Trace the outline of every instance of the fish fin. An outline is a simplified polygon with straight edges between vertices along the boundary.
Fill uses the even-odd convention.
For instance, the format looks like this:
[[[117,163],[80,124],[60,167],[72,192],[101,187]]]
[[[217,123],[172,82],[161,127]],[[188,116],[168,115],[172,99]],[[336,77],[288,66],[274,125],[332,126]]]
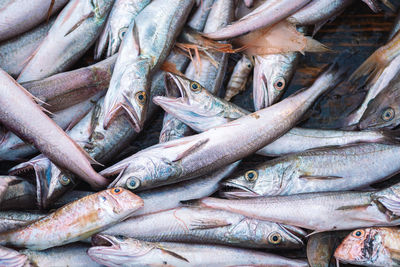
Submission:
[[[316,40],[310,37],[306,36],[306,46],[304,49],[305,52],[322,52],[320,53],[329,52],[334,52],[334,50],[333,50]]]
[[[199,206],[197,207],[203,206],[202,203],[201,199],[192,199],[188,200],[183,200],[179,202],[184,206]]]
[[[338,207],[336,210],[364,210],[373,205],[371,204],[366,204],[362,205],[351,205]]]
[[[48,22],[51,16],[52,11],[55,3],[55,0],[51,0],[51,2],[49,6],[48,12],[47,13],[47,17],[46,21]]]
[[[134,24],[132,26],[132,34],[134,43],[134,47],[135,47],[137,53],[136,54],[138,57],[140,54],[140,43],[139,39],[140,40],[138,35],[139,31],[138,32],[137,26],[135,22],[135,20],[131,20],[133,21],[130,23]]]
[[[230,223],[229,223],[225,220],[218,219],[210,220],[205,220],[199,219],[201,220],[194,220],[190,223],[189,228],[191,230],[201,230],[214,229],[216,228],[229,226],[232,224]]]
[[[379,197],[377,200],[388,210],[394,214],[394,215],[399,216],[400,216],[400,200],[398,197],[396,200],[385,197]]]
[[[162,251],[178,259],[185,261],[189,263],[189,260],[182,256],[177,253],[174,252],[170,250],[164,248],[160,245],[155,246]]]
[[[107,20],[107,24],[104,28],[100,36],[97,41],[95,46],[94,57],[95,60],[99,60],[102,56],[107,46],[110,45],[109,40],[111,38],[110,35],[110,28]]]
[[[360,79],[362,78],[360,77],[366,76],[367,80],[371,80],[372,83],[378,78],[385,68],[390,62],[386,59],[384,54],[382,53],[381,49],[379,49],[373,53],[368,59],[363,62],[360,67],[355,70],[351,76],[350,75],[349,81],[356,81]]]
[[[176,64],[173,63],[168,61],[165,61],[160,67],[161,70],[163,71],[172,73],[177,75],[184,76],[184,74],[180,71],[177,69]]]
[[[396,7],[389,1],[391,0],[381,0],[382,3],[394,12],[396,11]]]
[[[93,11],[83,17],[82,18],[81,20],[80,20],[72,27],[71,28],[64,36],[65,37],[71,33],[79,27],[86,19],[91,18],[95,16],[95,14]]]
[[[184,158],[192,153],[196,151],[204,145],[209,141],[208,137],[207,139],[200,140],[195,143],[176,156],[176,158],[172,161],[174,162],[178,161]]]
[[[322,176],[314,175],[316,176],[311,175],[307,175],[303,174],[305,175],[300,175],[299,177],[300,179],[315,180],[319,180],[336,179],[343,179],[343,177],[337,176]]]
[[[363,0],[363,2],[367,4],[373,12],[377,13],[381,11],[381,7],[380,9],[378,2],[375,0]]]

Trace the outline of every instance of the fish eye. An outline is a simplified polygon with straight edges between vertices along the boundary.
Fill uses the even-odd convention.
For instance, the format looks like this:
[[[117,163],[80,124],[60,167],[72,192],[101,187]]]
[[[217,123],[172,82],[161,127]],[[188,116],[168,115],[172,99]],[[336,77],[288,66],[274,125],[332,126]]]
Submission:
[[[258,173],[254,170],[250,170],[246,172],[245,175],[245,179],[249,181],[250,182],[254,182],[258,177]]]
[[[352,234],[353,237],[360,238],[364,236],[365,235],[365,231],[360,229],[361,230],[355,230]]]
[[[143,106],[146,102],[146,92],[142,91],[140,91],[136,93],[135,97],[137,101],[139,104],[139,105]]]
[[[279,233],[275,232],[273,233],[271,233],[268,237],[268,242],[272,244],[277,244],[281,243],[282,239],[282,237]]]
[[[71,180],[67,177],[63,175],[64,176],[59,177],[59,182],[64,186],[66,186],[70,184]]]
[[[131,177],[127,179],[126,185],[128,189],[133,190],[139,187],[140,185],[140,180],[135,177]]]
[[[123,39],[128,29],[128,27],[123,27],[125,28],[121,28],[119,31],[118,35],[120,39],[120,40],[124,40]]]
[[[111,190],[112,194],[116,195],[121,194],[123,190],[121,188],[117,187],[118,188],[114,188]]]
[[[390,107],[388,108],[383,111],[382,116],[381,116],[384,121],[389,121],[393,119],[395,115],[395,111],[391,108]]]
[[[252,67],[252,65],[251,64],[247,64],[247,66],[250,70]]]
[[[285,79],[284,79],[281,77],[277,79],[274,83],[274,87],[277,91],[278,89],[279,91],[284,89],[286,84]]]
[[[190,83],[190,87],[192,91],[196,92],[200,92],[201,90],[202,89],[200,84],[194,81]]]

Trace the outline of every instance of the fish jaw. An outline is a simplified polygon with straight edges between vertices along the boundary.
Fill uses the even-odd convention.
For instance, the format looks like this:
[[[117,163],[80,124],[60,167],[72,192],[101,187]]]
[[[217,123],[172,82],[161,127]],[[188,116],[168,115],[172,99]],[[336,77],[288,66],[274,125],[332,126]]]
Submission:
[[[143,128],[144,121],[146,117],[147,108],[148,104],[149,86],[150,81],[149,77],[150,69],[150,61],[145,59],[141,60],[137,60],[120,73],[120,70],[116,68],[110,82],[110,87],[106,94],[104,102],[105,112],[105,117],[103,123],[104,129],[107,129],[117,116],[125,114],[136,132],[140,132]]]
[[[249,188],[244,184],[240,184],[235,181],[226,181],[221,183],[222,185],[227,187],[229,189],[222,192],[223,196],[229,198],[244,198],[258,197],[262,196],[260,195],[254,191]]]
[[[304,245],[304,241],[307,235],[307,232],[298,227],[289,225],[281,224],[278,223],[278,225],[282,230],[282,231],[286,233],[290,239],[290,242],[293,243],[299,247],[303,247]]]

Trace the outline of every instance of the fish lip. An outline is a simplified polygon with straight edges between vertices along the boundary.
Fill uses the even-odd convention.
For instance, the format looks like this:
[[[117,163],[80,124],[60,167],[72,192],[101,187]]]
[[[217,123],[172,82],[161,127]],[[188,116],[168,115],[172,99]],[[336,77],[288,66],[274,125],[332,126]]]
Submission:
[[[165,85],[166,89],[166,93],[169,99],[181,99],[182,101],[185,100],[188,102],[189,98],[189,95],[186,93],[184,84],[180,81],[179,76],[172,73],[167,73],[166,76],[166,80]],[[180,94],[180,96],[176,97],[174,97],[174,92],[170,84],[171,81],[173,81],[178,89]]]
[[[230,187],[235,189],[239,189],[245,191],[245,193],[250,193],[248,197],[260,197],[261,195],[250,189],[245,186],[237,184],[232,182],[226,181],[222,182],[220,184],[226,187]],[[236,197],[243,198],[239,196],[241,195],[239,194],[238,194],[233,191],[224,191],[223,193],[226,195]]]
[[[283,224],[277,223],[280,228],[287,234],[294,239],[301,245],[304,245],[304,240],[307,234],[307,233],[300,228]]]

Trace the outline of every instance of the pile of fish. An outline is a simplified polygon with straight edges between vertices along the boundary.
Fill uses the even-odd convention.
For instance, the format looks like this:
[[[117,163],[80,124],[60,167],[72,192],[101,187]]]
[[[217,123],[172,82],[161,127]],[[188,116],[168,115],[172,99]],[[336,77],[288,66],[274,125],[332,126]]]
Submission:
[[[0,0],[0,162],[3,174],[0,178],[0,266],[333,266],[340,263],[373,266],[400,266],[400,185],[394,176],[400,172],[400,133],[395,129],[400,123],[400,15],[393,23],[393,30],[386,42],[353,72],[338,60],[318,70],[318,77],[303,89],[283,98],[305,53],[328,53],[337,52],[313,38],[321,28],[351,5],[368,5],[372,12],[395,12],[400,5],[393,0],[200,0]],[[306,128],[301,126],[316,101],[340,87],[367,92],[363,102],[347,117],[341,129]],[[164,115],[158,143],[132,152],[130,145],[134,139],[159,129],[152,118],[162,111]],[[251,87],[253,107],[248,110],[229,101],[244,97],[243,91]],[[255,154],[264,159],[249,167],[240,161]],[[343,54],[336,53],[338,58],[351,57]]]

